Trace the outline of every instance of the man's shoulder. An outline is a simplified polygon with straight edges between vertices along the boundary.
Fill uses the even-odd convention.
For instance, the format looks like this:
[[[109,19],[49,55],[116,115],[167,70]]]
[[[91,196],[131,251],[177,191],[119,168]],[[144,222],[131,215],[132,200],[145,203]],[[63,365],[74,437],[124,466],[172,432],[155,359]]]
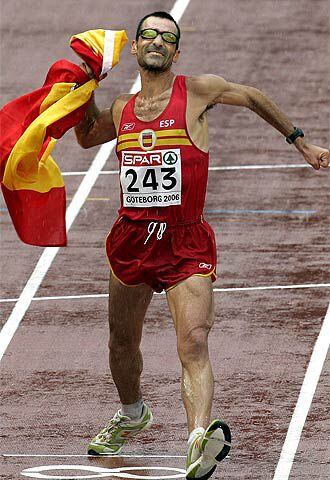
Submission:
[[[127,93],[119,95],[115,98],[112,105],[112,109],[122,109],[127,103],[134,95],[132,94],[125,94]]]
[[[133,97],[133,94],[122,94],[115,98],[115,99],[112,104],[111,109],[112,117],[117,129],[119,124],[122,113],[123,110],[128,101]]]
[[[213,88],[221,89],[221,85],[224,88],[227,82],[223,77],[217,75],[209,74],[202,74],[200,75],[186,76],[186,84],[188,92],[201,96],[208,95]]]

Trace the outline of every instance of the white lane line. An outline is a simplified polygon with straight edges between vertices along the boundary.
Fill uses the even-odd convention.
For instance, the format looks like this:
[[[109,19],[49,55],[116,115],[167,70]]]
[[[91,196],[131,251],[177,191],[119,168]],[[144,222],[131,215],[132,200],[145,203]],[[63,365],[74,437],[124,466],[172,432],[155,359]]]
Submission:
[[[22,292],[7,321],[0,332],[0,362],[30,304],[59,250],[59,247],[47,247],[44,250],[33,272],[27,282]],[[89,194],[114,147],[116,142],[115,140],[101,146],[92,163],[76,192],[66,212],[67,230],[69,231],[72,224]],[[176,0],[171,12],[172,16],[179,22],[190,0]],[[129,93],[135,93],[141,89],[140,78],[138,75]]]
[[[311,165],[307,164],[274,164],[272,165],[246,165],[238,166],[240,165],[234,166],[219,166],[209,167],[209,170],[213,171],[224,170],[249,170],[270,169],[277,169],[298,168],[312,168]]]
[[[29,457],[39,458],[37,457],[44,458],[49,458],[53,457],[58,458],[64,458],[68,457],[69,458],[73,457],[84,458],[89,458],[94,457],[99,459],[105,457],[109,458],[114,458],[114,455],[102,455],[76,454],[1,454],[2,457],[20,457],[25,458],[23,457],[31,458]],[[133,454],[126,454],[122,455],[115,455],[115,458],[177,458],[179,459],[186,458],[186,456],[174,455],[155,455]]]
[[[330,288],[330,282],[325,284],[308,284],[292,285],[270,286],[243,287],[229,288],[213,288],[214,293],[223,292],[229,292],[252,291],[268,290],[281,289],[293,289],[316,288]],[[61,300],[81,299],[98,298],[107,298],[109,294],[86,294],[82,295],[55,296],[46,296],[36,297],[32,298],[32,301],[38,301]],[[0,299],[0,303],[8,303],[15,302],[19,299],[15,298],[8,298],[6,299]],[[155,295],[165,295],[165,291],[160,293],[155,292]]]
[[[298,399],[288,430],[277,467],[274,475],[273,480],[288,480],[292,467],[294,459],[299,443],[302,432],[323,367],[330,344],[330,304],[318,337],[314,347],[313,351],[305,376]]]
[[[276,164],[274,165],[245,165],[219,166],[209,167],[208,171],[221,171],[242,170],[249,170],[270,169],[305,168],[311,168],[311,166],[307,164]],[[84,175],[87,173],[83,171],[74,171],[72,172],[62,172],[62,176],[77,176]],[[104,170],[100,172],[100,175],[118,175],[120,170]]]
[[[269,290],[278,289],[291,289],[314,288],[326,288],[330,287],[330,283],[327,283],[323,284],[301,284],[291,285],[263,286],[249,287],[227,288],[219,289],[221,288],[215,288],[214,291],[219,292],[224,292],[247,291]]]

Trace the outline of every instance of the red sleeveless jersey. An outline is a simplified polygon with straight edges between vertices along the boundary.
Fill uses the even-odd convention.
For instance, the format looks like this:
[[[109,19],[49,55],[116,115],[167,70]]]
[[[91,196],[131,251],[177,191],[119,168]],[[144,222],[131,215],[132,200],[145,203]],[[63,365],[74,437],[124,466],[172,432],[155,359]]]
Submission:
[[[130,99],[123,110],[119,128],[116,150],[120,166],[121,200],[120,216],[125,216],[132,220],[153,220],[173,225],[200,221],[204,206],[208,174],[209,154],[202,151],[194,144],[189,135],[186,122],[187,94],[185,76],[177,76],[174,81],[171,97],[165,110],[155,119],[149,122],[142,121],[135,116],[134,109],[137,94]]]

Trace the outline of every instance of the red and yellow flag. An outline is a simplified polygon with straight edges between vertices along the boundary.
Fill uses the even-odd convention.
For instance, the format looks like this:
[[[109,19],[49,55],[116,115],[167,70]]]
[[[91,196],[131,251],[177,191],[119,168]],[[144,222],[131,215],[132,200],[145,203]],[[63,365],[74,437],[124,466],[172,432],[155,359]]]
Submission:
[[[45,246],[63,246],[67,244],[65,220],[66,199],[64,182],[59,168],[50,155],[57,140],[61,138],[67,130],[75,126],[82,120],[92,93],[98,85],[97,79],[112,68],[118,63],[121,51],[127,41],[126,31],[93,30],[72,37],[69,44],[92,69],[96,79],[90,80],[80,67],[66,60],[60,60],[52,65],[42,87],[5,105],[0,112],[0,160],[1,188],[16,231],[23,242],[34,245]]]

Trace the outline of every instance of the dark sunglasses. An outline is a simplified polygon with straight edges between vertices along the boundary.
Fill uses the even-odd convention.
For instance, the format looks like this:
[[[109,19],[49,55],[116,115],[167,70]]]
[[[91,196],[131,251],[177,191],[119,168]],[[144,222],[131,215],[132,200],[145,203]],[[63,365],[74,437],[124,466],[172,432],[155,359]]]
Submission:
[[[160,34],[163,40],[168,43],[173,44],[177,44],[179,40],[178,36],[171,32],[160,32],[159,30],[151,28],[147,28],[149,29],[144,29],[140,31],[139,36],[140,36],[144,39],[145,39],[149,40],[154,39]]]

